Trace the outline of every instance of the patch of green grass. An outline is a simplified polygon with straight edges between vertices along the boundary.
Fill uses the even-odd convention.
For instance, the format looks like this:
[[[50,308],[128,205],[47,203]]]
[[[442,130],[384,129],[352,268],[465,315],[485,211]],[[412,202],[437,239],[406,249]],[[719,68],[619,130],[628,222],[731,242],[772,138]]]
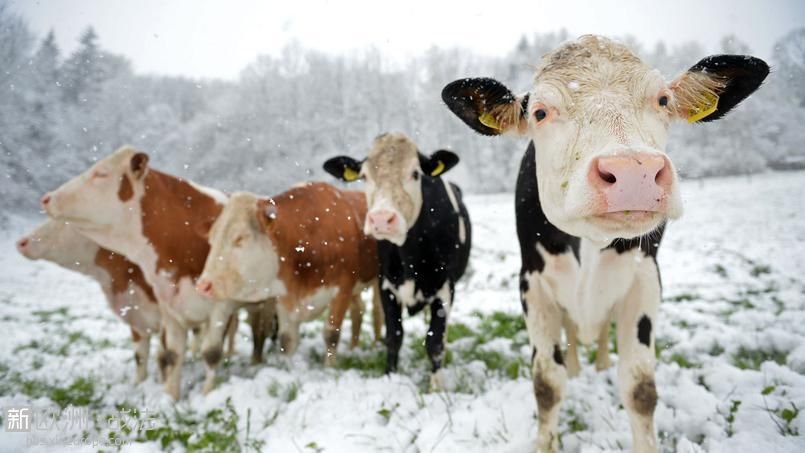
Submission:
[[[713,272],[714,272],[718,275],[723,278],[728,278],[728,273],[726,269],[720,264],[716,264],[713,268]]]
[[[525,322],[523,316],[519,314],[511,314],[499,311],[496,311],[490,314],[484,314],[476,311],[472,314],[481,320],[477,329],[479,340],[485,343],[496,338],[506,338],[510,339],[514,342],[518,340],[521,335],[517,335],[522,332],[526,332]],[[520,344],[525,344],[521,340]]]
[[[264,441],[249,438],[250,420],[251,412],[247,412],[247,422],[246,439],[241,443],[238,438],[239,431],[238,426],[240,418],[229,397],[222,408],[216,408],[201,416],[192,411],[182,412],[177,410],[172,419],[163,414],[161,418],[153,429],[139,431],[135,440],[142,442],[146,441],[159,443],[162,449],[175,449],[178,445],[188,452],[237,452],[250,450],[259,451],[264,447]]]
[[[0,387],[0,394],[22,393],[33,398],[47,397],[62,409],[68,406],[86,406],[95,407],[101,402],[101,397],[96,394],[96,381],[90,377],[79,377],[66,386],[54,385],[41,380],[27,379],[18,373],[4,373],[2,383]]]
[[[681,302],[692,301],[700,298],[700,296],[696,294],[690,293],[682,293],[675,296],[669,297],[665,299],[669,302]]]
[[[68,317],[68,307],[59,307],[52,310],[37,310],[30,313],[34,316],[38,318],[36,322],[43,323],[48,323],[52,321],[52,318],[56,316],[66,318]]]
[[[476,335],[476,332],[469,327],[465,324],[460,322],[456,322],[449,324],[447,332],[447,340],[449,344],[463,338],[471,337]]]
[[[750,271],[750,274],[754,277],[759,277],[760,275],[769,274],[772,272],[771,267],[767,265],[755,264]]]
[[[755,349],[744,347],[742,346],[732,357],[732,361],[735,366],[744,370],[748,369],[759,370],[762,363],[769,361],[773,361],[779,364],[785,364],[787,353],[775,350],[768,351],[761,349]]]
[[[718,342],[714,342],[707,354],[711,355],[709,356],[718,356],[722,355],[725,351],[725,349]]]
[[[737,413],[741,404],[741,400],[732,400],[730,405],[728,414],[725,418],[727,425],[726,430],[728,437],[732,437],[734,434],[734,422],[736,418]]]
[[[700,367],[700,365],[689,361],[685,356],[679,353],[673,353],[669,359],[669,361],[678,364],[682,368],[690,369],[691,368],[696,368]]]
[[[386,363],[386,353],[385,349],[379,349],[374,351],[357,351],[347,354],[339,354],[337,364],[337,368],[342,370],[351,369],[359,370],[363,376],[379,377],[385,373]]]

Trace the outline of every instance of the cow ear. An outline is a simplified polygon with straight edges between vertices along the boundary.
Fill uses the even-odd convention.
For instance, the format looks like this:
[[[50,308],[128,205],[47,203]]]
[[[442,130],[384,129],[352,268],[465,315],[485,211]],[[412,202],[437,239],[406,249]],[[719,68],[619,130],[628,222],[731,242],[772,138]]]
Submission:
[[[130,168],[133,175],[136,179],[140,179],[144,175],[148,165],[149,158],[147,154],[142,152],[137,152],[131,157],[130,162]]]
[[[715,55],[704,58],[674,80],[671,84],[675,99],[675,108],[678,116],[687,119],[689,123],[714,121],[722,117],[760,87],[762,83],[769,73],[769,67],[764,61],[754,57],[739,55]]]
[[[513,132],[522,135],[527,129],[527,115],[528,95],[517,98],[506,86],[496,80],[489,78],[467,78],[454,81],[446,86],[442,91],[442,98],[448,108],[470,127],[481,134],[490,136]]]
[[[339,179],[348,182],[356,181],[361,178],[360,174],[362,163],[348,156],[338,156],[328,160],[324,163],[323,167],[326,172]]]
[[[420,166],[423,172],[433,177],[439,176],[451,169],[459,162],[459,157],[453,152],[445,150],[438,150],[429,157],[426,157],[420,154]]]
[[[259,199],[257,202],[257,219],[260,225],[266,228],[270,226],[278,217],[278,207],[273,199],[267,198],[269,199]]]

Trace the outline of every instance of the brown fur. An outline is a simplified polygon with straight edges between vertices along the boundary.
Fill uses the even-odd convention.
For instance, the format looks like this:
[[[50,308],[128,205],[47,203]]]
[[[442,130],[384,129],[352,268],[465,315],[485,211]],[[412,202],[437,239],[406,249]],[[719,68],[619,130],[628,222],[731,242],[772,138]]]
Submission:
[[[259,200],[256,214],[264,232],[269,235],[280,258],[279,278],[284,282],[287,292],[280,302],[285,304],[287,309],[293,310],[292,301],[301,300],[323,286],[338,286],[341,294],[350,295],[357,281],[368,282],[376,277],[377,267],[376,242],[362,233],[361,227],[362,217],[366,211],[365,199],[342,191],[323,183],[311,183],[301,187],[294,188],[271,199],[276,207],[277,215],[275,219],[269,219],[263,214],[265,207],[272,202],[267,199]],[[304,251],[297,251],[298,246],[304,247]]]
[[[134,194],[132,185],[130,179],[126,174],[121,177],[121,183],[118,192],[118,198],[124,202],[130,200]]]
[[[131,331],[132,339],[135,343],[136,342],[140,341],[141,337],[139,333],[132,328]]]
[[[152,245],[157,253],[157,273],[164,271],[170,274],[175,283],[183,277],[188,277],[194,281],[202,272],[210,247],[206,239],[198,233],[196,226],[214,221],[221,212],[222,206],[213,198],[197,189],[184,180],[150,169],[145,176],[144,183],[145,191],[141,200],[143,234]]]
[[[96,254],[94,262],[98,266],[104,269],[109,275],[112,281],[112,290],[113,294],[120,294],[128,290],[129,283],[133,283],[144,291],[150,302],[158,303],[151,287],[146,281],[140,268],[123,256],[101,247]]]
[[[655,383],[653,379],[644,376],[635,387],[632,394],[633,402],[635,410],[641,415],[646,416],[651,416],[655,410],[657,399],[657,395]]]
[[[547,414],[557,402],[557,396],[553,386],[539,375],[538,374],[534,382],[534,390],[538,405],[539,414]]]

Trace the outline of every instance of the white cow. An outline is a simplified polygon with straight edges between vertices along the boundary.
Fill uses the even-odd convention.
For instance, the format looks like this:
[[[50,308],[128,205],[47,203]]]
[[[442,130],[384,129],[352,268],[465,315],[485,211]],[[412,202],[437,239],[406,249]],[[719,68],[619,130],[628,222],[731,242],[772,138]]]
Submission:
[[[490,78],[460,79],[446,86],[441,96],[449,108],[474,130],[488,136],[509,133],[525,136],[531,140],[521,165],[516,190],[517,229],[522,253],[521,298],[533,354],[534,389],[538,407],[538,450],[557,451],[559,405],[564,393],[568,372],[578,368],[573,347],[573,332],[577,326],[579,339],[584,343],[607,337],[610,319],[615,318],[619,353],[618,374],[621,397],[630,419],[635,452],[657,451],[653,419],[657,396],[654,379],[654,333],[661,289],[656,254],[666,221],[682,215],[678,181],[674,167],[665,152],[669,126],[674,121],[705,122],[718,119],[758,88],[770,70],[764,62],[750,56],[720,55],[705,58],[669,83],[621,44],[595,36],[584,36],[545,55],[537,70],[533,86],[522,97]],[[560,347],[562,324],[567,324],[572,355],[567,367]]]

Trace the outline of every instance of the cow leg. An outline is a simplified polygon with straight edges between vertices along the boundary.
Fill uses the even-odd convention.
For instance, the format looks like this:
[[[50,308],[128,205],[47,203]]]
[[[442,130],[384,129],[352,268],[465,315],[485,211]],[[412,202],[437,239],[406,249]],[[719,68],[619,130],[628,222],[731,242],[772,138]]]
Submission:
[[[569,378],[579,376],[580,370],[580,364],[578,356],[578,350],[577,327],[567,314],[563,312],[563,321],[567,344],[566,352],[564,357]]]
[[[386,373],[396,372],[398,365],[399,353],[402,343],[404,334],[402,320],[402,307],[390,290],[382,290],[381,295],[383,310],[385,316],[386,334],[387,358]]]
[[[280,351],[286,356],[291,356],[297,349],[299,342],[299,322],[293,318],[291,312],[286,308],[286,304],[279,301],[277,304],[278,329],[279,335]]]
[[[234,320],[233,312],[235,311],[235,307],[231,303],[224,301],[216,301],[213,305],[211,314],[208,319],[206,330],[202,342],[202,356],[205,362],[206,374],[203,388],[203,392],[206,396],[214,387],[217,368],[222,360],[224,338]]]
[[[533,357],[532,364],[533,382],[538,411],[538,427],[537,450],[541,452],[558,452],[559,442],[558,424],[560,404],[564,393],[567,380],[567,373],[560,347],[561,337],[562,314],[560,309],[543,288],[544,282],[539,274],[534,274],[529,278],[524,276],[527,290],[523,292],[523,302],[527,308],[525,318]]]
[[[639,272],[633,285],[622,302],[616,305],[617,336],[619,357],[618,374],[620,395],[629,417],[633,438],[633,451],[640,453],[657,452],[657,447],[653,419],[657,398],[654,374],[656,360],[654,346],[654,327],[656,323],[658,307],[660,300],[660,290],[658,274],[655,263],[651,272]]]
[[[196,326],[191,329],[192,335],[189,348],[191,355],[195,358],[199,353],[201,349],[201,342],[204,335],[205,328],[204,324],[199,326]]]
[[[382,325],[384,321],[383,318],[383,311],[381,299],[381,293],[379,285],[379,279],[377,279],[373,285],[372,296],[372,315],[374,339],[375,343],[382,341]]]
[[[350,349],[355,349],[360,343],[361,327],[364,311],[365,313],[365,306],[360,294],[353,294],[350,306],[351,339],[350,345]]]
[[[175,400],[179,400],[180,394],[182,365],[185,357],[187,337],[187,329],[169,315],[163,314],[162,318],[164,339],[163,350],[160,355],[159,360],[159,366],[162,371],[164,379],[164,386],[166,393]]]
[[[138,333],[133,327],[131,331],[135,352],[134,352],[136,367],[135,383],[137,384],[145,380],[147,376],[147,366],[150,349],[150,335],[146,333]]]
[[[269,322],[265,319],[263,305],[269,302],[260,303],[260,306],[248,308],[248,323],[252,329],[253,348],[251,360],[251,364],[255,364],[262,363],[263,359],[263,354],[267,333],[266,323]]]
[[[238,310],[234,310],[236,311],[230,316],[230,322],[228,326],[228,330],[226,332],[227,340],[226,357],[231,357],[235,355],[236,340],[239,324]]]
[[[441,368],[443,363],[446,337],[446,330],[450,307],[450,302],[444,303],[440,298],[436,298],[430,305],[431,312],[429,329],[426,335],[426,350],[431,361],[432,369],[432,373],[430,383],[430,391],[436,391],[443,390],[445,386],[443,372]]]
[[[337,349],[340,338],[341,328],[348,309],[353,298],[351,292],[351,288],[346,290],[342,288],[331,302],[329,313],[324,329],[324,340],[326,349],[325,366],[331,367],[336,365],[337,357]]]
[[[604,323],[604,324],[598,337],[597,344],[596,360],[595,365],[597,371],[602,371],[607,369],[610,367],[609,348],[609,336],[610,322],[608,321]]]

